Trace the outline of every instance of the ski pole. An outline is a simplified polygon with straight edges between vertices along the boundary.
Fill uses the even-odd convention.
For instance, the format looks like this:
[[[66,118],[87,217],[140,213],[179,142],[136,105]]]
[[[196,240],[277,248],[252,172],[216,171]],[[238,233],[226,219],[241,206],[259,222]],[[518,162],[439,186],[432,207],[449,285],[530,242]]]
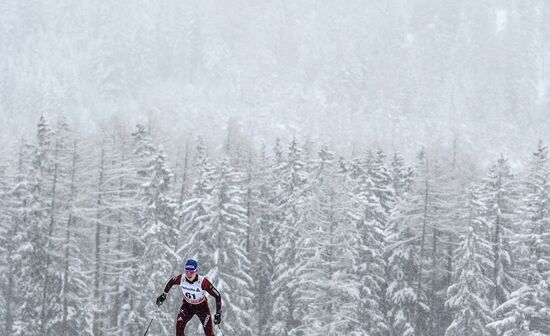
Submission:
[[[150,326],[155,318],[155,316],[152,317],[150,321],[144,334],[144,336],[146,336],[150,327]],[[155,313],[159,311],[160,309],[160,305],[156,308]]]
[[[152,318],[149,323],[145,332],[144,335],[145,336],[147,335],[148,331],[153,320],[153,318]]]
[[[224,336],[223,330],[221,328],[220,324],[217,325],[219,329],[222,336]]]

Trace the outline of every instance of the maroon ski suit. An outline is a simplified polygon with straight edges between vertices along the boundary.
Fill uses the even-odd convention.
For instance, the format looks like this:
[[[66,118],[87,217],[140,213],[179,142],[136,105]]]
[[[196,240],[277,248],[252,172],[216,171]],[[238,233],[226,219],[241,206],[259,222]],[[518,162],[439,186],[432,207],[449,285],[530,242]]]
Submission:
[[[176,336],[185,336],[184,330],[187,324],[195,314],[198,316],[202,325],[206,336],[214,336],[214,328],[212,318],[208,304],[208,301],[205,295],[194,303],[189,303],[185,296],[191,299],[190,295],[186,294],[183,299],[183,303],[179,312],[176,324]],[[207,278],[196,275],[193,281],[188,281],[183,274],[179,274],[168,282],[165,287],[164,293],[168,293],[173,286],[177,285],[184,288],[189,287],[199,287],[215,298],[216,302],[216,310],[221,313],[221,294],[218,292]],[[201,279],[201,284],[195,283]]]

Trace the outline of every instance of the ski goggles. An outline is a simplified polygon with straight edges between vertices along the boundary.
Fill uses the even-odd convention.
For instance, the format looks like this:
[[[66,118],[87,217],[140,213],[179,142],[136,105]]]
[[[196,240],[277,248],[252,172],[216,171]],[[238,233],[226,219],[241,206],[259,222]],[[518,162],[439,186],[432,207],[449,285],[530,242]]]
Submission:
[[[197,271],[196,269],[187,269],[186,267],[185,272],[188,275],[193,275],[198,272]]]

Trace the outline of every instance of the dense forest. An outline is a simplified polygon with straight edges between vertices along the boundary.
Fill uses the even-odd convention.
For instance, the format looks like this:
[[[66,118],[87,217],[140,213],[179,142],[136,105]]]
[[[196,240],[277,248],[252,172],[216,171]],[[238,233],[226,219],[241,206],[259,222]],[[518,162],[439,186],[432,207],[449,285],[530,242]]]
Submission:
[[[548,148],[542,143],[534,144],[530,161],[515,172],[503,155],[495,155],[490,166],[484,168],[454,145],[452,152],[420,147],[414,162],[406,162],[399,153],[388,153],[373,147],[346,157],[323,144],[304,139],[274,139],[272,143],[255,147],[237,127],[227,127],[223,144],[211,144],[199,137],[177,144],[178,155],[170,158],[142,124],[135,127],[114,120],[90,138],[80,135],[61,117],[54,120],[41,116],[33,139],[18,141],[10,156],[2,160],[0,179],[0,326],[3,335],[140,335],[154,313],[158,319],[150,331],[156,335],[172,335],[182,294],[172,289],[166,305],[155,314],[155,299],[171,276],[181,272],[185,258],[198,258],[201,270],[223,294],[224,335],[418,335],[550,335],[550,248]],[[196,320],[187,330],[193,336],[203,332]]]

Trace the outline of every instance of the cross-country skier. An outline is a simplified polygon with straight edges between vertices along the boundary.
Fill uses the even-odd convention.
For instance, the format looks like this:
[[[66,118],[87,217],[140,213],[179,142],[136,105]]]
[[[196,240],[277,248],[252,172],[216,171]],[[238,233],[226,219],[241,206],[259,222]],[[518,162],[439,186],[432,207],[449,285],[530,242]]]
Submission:
[[[164,291],[157,299],[156,303],[159,307],[164,302],[167,294],[174,285],[178,285],[183,292],[183,302],[177,319],[176,328],[176,336],[185,336],[184,330],[188,322],[195,314],[199,317],[206,336],[214,336],[214,328],[212,321],[207,299],[206,292],[207,292],[216,299],[216,312],[214,316],[214,323],[218,325],[221,321],[221,296],[208,279],[198,274],[198,262],[192,259],[188,259],[185,264],[185,277],[182,273],[169,280],[165,287]]]

